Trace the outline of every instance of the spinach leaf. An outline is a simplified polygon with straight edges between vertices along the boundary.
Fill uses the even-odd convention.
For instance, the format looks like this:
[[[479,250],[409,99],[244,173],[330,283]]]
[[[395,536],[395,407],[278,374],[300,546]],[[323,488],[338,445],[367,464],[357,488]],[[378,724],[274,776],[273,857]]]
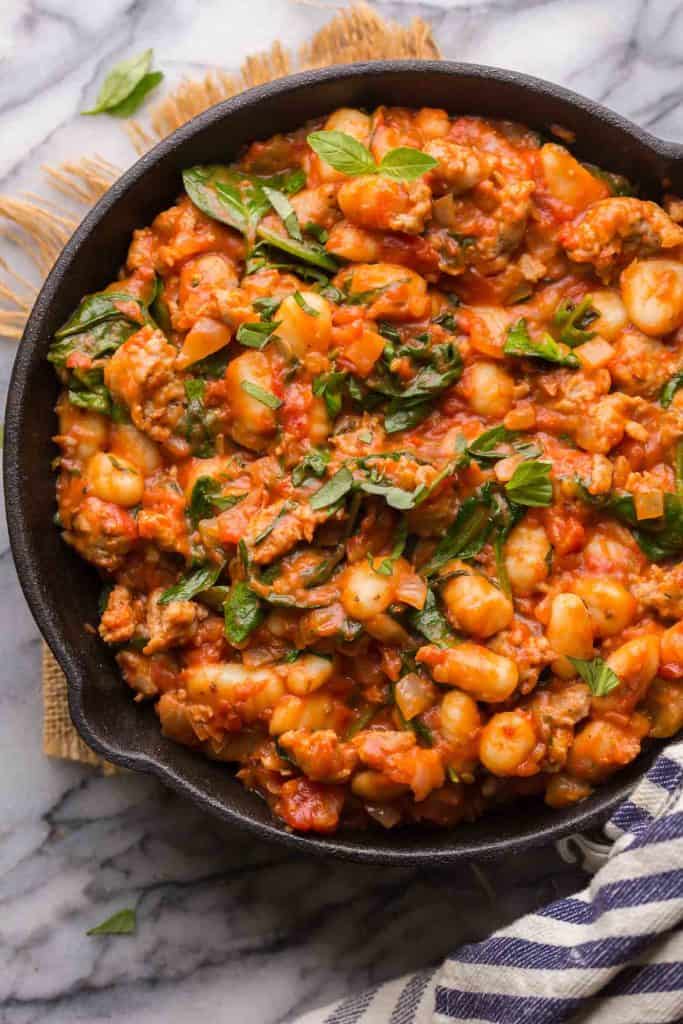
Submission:
[[[222,484],[209,476],[202,476],[197,479],[192,490],[188,512],[192,522],[195,528],[200,520],[213,517],[216,509],[223,511],[233,507],[245,498],[245,494],[237,494],[224,496],[220,494]]]
[[[268,245],[281,250],[298,260],[331,272],[337,272],[338,264],[335,258],[326,252],[324,248],[313,242],[298,241],[294,238],[284,237],[265,227],[260,226],[257,231],[259,238]]]
[[[674,374],[664,385],[661,390],[659,398],[660,404],[663,408],[669,408],[677,392],[683,385],[683,369]]]
[[[497,446],[501,443],[510,443],[518,436],[516,431],[509,430],[503,424],[481,433],[466,449],[467,453],[478,462],[485,464],[489,460],[496,460],[507,457],[509,453],[498,451]]]
[[[573,368],[578,368],[580,364],[578,359],[574,353],[564,353],[560,348],[557,342],[548,334],[539,339],[532,339],[529,335],[525,318],[521,318],[509,328],[503,351],[507,355],[527,357],[543,359],[561,366]]]
[[[342,467],[308,500],[313,510],[319,510],[334,505],[348,494],[354,483],[353,476],[348,468]]]
[[[302,460],[294,469],[292,473],[292,481],[295,487],[301,486],[307,479],[323,477],[330,459],[330,452],[324,449],[313,449],[306,454]]]
[[[106,77],[101,87],[94,107],[81,113],[88,115],[93,115],[105,112],[124,117],[129,116],[136,111],[149,91],[159,84],[163,77],[161,72],[149,73],[153,57],[153,50],[149,49],[134,57],[123,61],[113,67]]]
[[[657,562],[680,556],[683,551],[683,495],[666,492],[664,496],[664,511],[662,516],[655,519],[638,520],[632,495],[628,493],[617,494],[613,492],[607,495],[595,496],[591,495],[583,483],[577,479],[578,492],[583,501],[598,507],[606,513],[612,515],[630,528],[638,544],[650,560]]]
[[[300,225],[295,211],[285,194],[276,189],[263,185],[263,190],[272,207],[282,220],[285,227],[290,237],[299,241],[303,241]]]
[[[582,344],[595,336],[595,332],[587,329],[599,316],[598,311],[591,304],[591,296],[587,296],[577,305],[567,300],[563,300],[556,309],[553,318],[553,322],[560,331],[560,340],[572,348]]]
[[[333,574],[337,566],[343,559],[345,555],[345,548],[342,543],[333,550],[329,556],[320,561],[316,567],[310,570],[303,572],[301,577],[305,588],[308,589],[318,586],[328,581]]]
[[[158,603],[164,605],[173,601],[190,600],[198,594],[214,586],[222,570],[223,565],[205,565],[180,578],[177,583],[165,590],[158,599]]]
[[[213,452],[213,442],[208,428],[204,403],[205,381],[200,378],[192,378],[185,381],[185,393],[187,401],[185,417],[185,432],[186,438],[190,443],[194,454],[200,457],[210,456]]]
[[[432,643],[444,647],[450,647],[459,642],[457,637],[452,631],[446,618],[440,609],[436,596],[431,586],[427,592],[425,603],[421,610],[412,609],[407,618],[411,627]]]
[[[312,384],[313,395],[324,399],[328,414],[332,420],[338,416],[342,408],[343,390],[348,375],[344,372],[329,371],[314,378]]]
[[[457,558],[465,560],[473,557],[481,551],[487,541],[493,525],[490,516],[490,511],[486,502],[472,495],[463,502],[454,521],[438,545],[434,554],[428,563],[421,571],[423,575],[431,575],[448,562]]]
[[[422,401],[411,404],[403,404],[393,399],[389,404],[384,420],[384,428],[387,434],[392,434],[412,429],[423,421],[433,409],[430,401]]]
[[[620,685],[621,681],[614,671],[601,659],[597,657],[591,660],[585,660],[569,656],[569,660],[583,680],[587,682],[592,695],[598,697],[606,696]]]
[[[505,491],[510,500],[520,505],[535,507],[546,507],[552,505],[552,483],[550,478],[551,464],[546,462],[536,461],[526,461],[517,466],[512,477],[505,485]]]
[[[245,581],[239,581],[232,586],[224,608],[224,630],[226,638],[231,644],[241,644],[246,640],[253,630],[257,628],[263,620],[263,611],[258,597]]]
[[[208,165],[197,165],[183,171],[183,183],[189,198],[202,212],[252,238],[261,219],[272,205],[263,187],[285,194],[291,194],[301,189],[305,183],[305,176],[302,171],[285,172],[268,177],[250,176],[226,165],[212,164]]]
[[[270,535],[277,524],[284,516],[297,507],[297,503],[292,501],[286,500],[270,522],[253,540],[252,545],[256,546],[263,542]]]

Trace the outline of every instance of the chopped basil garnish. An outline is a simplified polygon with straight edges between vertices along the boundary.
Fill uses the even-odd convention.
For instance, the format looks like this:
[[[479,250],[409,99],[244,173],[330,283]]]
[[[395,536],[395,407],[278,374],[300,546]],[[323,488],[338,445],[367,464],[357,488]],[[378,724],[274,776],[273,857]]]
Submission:
[[[307,142],[320,158],[336,170],[346,175],[360,175],[380,173],[401,180],[414,180],[437,165],[437,161],[433,158],[417,149],[409,147],[399,147],[386,153],[378,165],[368,148],[352,136],[342,132],[331,130],[327,131],[323,130],[308,134]]]
[[[546,462],[536,461],[526,461],[517,466],[512,477],[505,486],[506,493],[510,500],[520,505],[535,507],[546,507],[552,505],[552,483],[550,478],[551,464]]]
[[[243,391],[265,406],[273,410],[279,409],[284,402],[271,392],[264,389],[250,381],[245,380],[241,382],[241,387]]]
[[[214,586],[222,570],[222,565],[203,566],[180,578],[177,583],[165,590],[158,599],[158,604],[164,605],[173,601],[190,600],[198,594]]]
[[[227,640],[233,644],[240,644],[244,642],[255,628],[259,626],[263,619],[263,611],[258,597],[245,581],[239,581],[232,586],[224,608],[224,630]]]
[[[577,356],[573,353],[564,353],[555,340],[549,334],[545,334],[539,339],[532,339],[529,335],[525,318],[522,318],[509,328],[503,351],[507,355],[536,358],[543,359],[561,366],[576,368],[580,365]]]
[[[606,696],[620,685],[621,681],[614,671],[601,659],[597,657],[591,660],[569,657],[569,660],[583,680],[587,683],[593,696],[600,697]]]

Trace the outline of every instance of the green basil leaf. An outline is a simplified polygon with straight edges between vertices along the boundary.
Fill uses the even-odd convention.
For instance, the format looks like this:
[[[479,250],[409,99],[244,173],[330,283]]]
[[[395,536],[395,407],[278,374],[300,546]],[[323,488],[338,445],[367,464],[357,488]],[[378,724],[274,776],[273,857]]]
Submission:
[[[550,463],[538,461],[526,461],[517,466],[512,477],[505,486],[505,491],[510,500],[518,504],[531,507],[546,507],[551,505],[553,493],[550,475],[552,467]]]
[[[268,245],[280,249],[296,259],[331,272],[337,272],[338,264],[335,258],[327,253],[325,249],[315,243],[299,241],[293,238],[282,236],[262,225],[257,230],[258,236]]]
[[[413,508],[426,489],[420,485],[413,493],[394,485],[370,481],[360,481],[359,486],[364,493],[383,497],[389,506],[400,511],[408,510]]]
[[[94,107],[81,113],[88,115],[93,115],[108,111],[122,103],[134,90],[150,70],[153,56],[153,50],[149,49],[134,57],[123,61],[113,67],[106,77],[101,87]]]
[[[403,405],[395,400],[389,403],[384,420],[384,428],[387,434],[392,434],[411,429],[423,421],[432,411],[432,405],[430,401],[420,402],[410,405]]]
[[[241,387],[245,392],[265,406],[273,410],[279,409],[283,404],[282,400],[273,394],[250,381],[246,380],[241,382]]]
[[[148,94],[160,84],[164,77],[163,72],[157,71],[146,74],[128,96],[119,104],[107,110],[108,114],[121,118],[126,118],[131,116],[138,111]]]
[[[302,234],[298,219],[295,211],[288,199],[282,192],[264,185],[263,190],[275,212],[280,216],[287,231],[290,237],[302,242]]]
[[[158,599],[158,603],[164,605],[173,601],[190,600],[198,594],[214,586],[222,570],[223,565],[205,565],[180,578],[177,583],[165,590]]]
[[[197,479],[193,487],[188,511],[190,519],[195,527],[202,519],[213,518],[216,509],[224,511],[234,506],[244,499],[245,494],[237,494],[224,496],[220,494],[222,484],[209,476],[202,476]]]
[[[258,223],[272,205],[264,191],[264,186],[290,195],[299,190],[305,182],[305,176],[301,170],[286,172],[268,177],[250,176],[226,165],[213,164],[209,165],[197,165],[182,172],[185,189],[192,202],[205,214],[234,228],[246,236],[253,236]]]
[[[264,348],[273,335],[280,323],[278,322],[267,320],[248,323],[244,323],[240,325],[236,333],[236,340],[243,346],[260,350]]]
[[[95,927],[86,932],[87,936],[106,935],[129,934],[136,932],[136,910],[132,908],[126,908],[119,911]]]
[[[69,400],[73,405],[106,415],[111,415],[112,409],[112,405],[111,394],[105,385],[102,383],[89,388],[77,389],[71,386],[68,391],[68,396]]]
[[[398,147],[387,152],[381,161],[378,168],[380,173],[399,180],[410,181],[418,178],[438,165],[438,161],[420,150],[410,147]]]
[[[263,297],[254,300],[252,303],[253,308],[260,314],[262,321],[272,321],[281,304],[282,299],[267,297]]]
[[[330,556],[322,560],[313,569],[302,572],[301,576],[305,589],[310,589],[326,582],[330,579],[339,563],[345,558],[345,548],[343,544],[339,544],[332,552]]]
[[[308,315],[315,318],[320,317],[320,312],[309,304],[304,298],[301,292],[296,291],[293,296],[294,300],[301,309]]]
[[[536,358],[540,358],[558,365],[573,368],[578,368],[580,364],[578,359],[574,353],[565,354],[560,348],[558,344],[549,334],[545,334],[541,339],[532,339],[529,335],[525,318],[522,318],[509,328],[503,351],[507,355]]]
[[[377,169],[375,161],[369,150],[360,142],[352,136],[342,132],[331,130],[327,131],[323,130],[308,134],[307,139],[308,144],[323,161],[341,173],[348,175],[359,175],[376,173]]]
[[[492,527],[489,509],[485,503],[472,495],[463,502],[454,521],[438,545],[434,554],[428,563],[421,571],[424,575],[431,575],[442,566],[455,558],[468,559],[479,553],[486,543]]]
[[[144,305],[141,300],[123,291],[102,291],[84,297],[75,311],[69,319],[55,334],[55,339],[59,341],[71,336],[84,333],[107,321],[122,319],[132,325],[135,330],[139,329],[144,321]],[[139,316],[132,316],[119,307],[121,303],[132,304],[138,307]],[[48,355],[51,362],[57,361]],[[87,352],[94,358],[93,353]],[[96,355],[103,354],[98,351]]]
[[[286,500],[271,521],[252,541],[252,546],[256,546],[263,542],[272,532],[277,523],[289,512],[296,507],[296,503]]]
[[[309,500],[310,506],[315,510],[319,510],[335,504],[343,498],[353,487],[353,476],[348,468],[342,466]]]
[[[435,593],[430,586],[427,592],[425,603],[421,610],[412,609],[408,616],[410,626],[432,643],[445,647],[453,646],[459,642],[457,637],[453,632],[446,618],[440,609]]]
[[[664,385],[661,390],[659,398],[660,404],[663,408],[669,408],[677,392],[683,385],[683,369],[674,374]]]
[[[313,395],[324,399],[329,416],[332,420],[338,416],[342,408],[343,390],[348,375],[344,372],[330,371],[314,378],[312,384]]]
[[[561,340],[570,347],[575,347],[584,343],[595,336],[595,332],[587,329],[599,316],[598,311],[591,305],[591,296],[587,296],[577,305],[567,300],[563,300],[557,308],[553,316],[554,325],[559,328]]]
[[[322,478],[325,474],[326,468],[330,460],[330,452],[323,449],[314,449],[305,455],[301,462],[296,466],[292,472],[292,482],[296,488],[300,486],[308,479],[313,478]]]
[[[620,685],[621,681],[614,671],[601,659],[597,657],[591,660],[585,660],[569,656],[569,660],[583,680],[587,683],[593,696],[600,697],[606,696]]]
[[[226,638],[231,644],[241,644],[248,638],[252,631],[260,625],[264,617],[259,598],[244,581],[239,581],[233,585],[224,607],[224,630]]]
[[[465,449],[471,457],[484,464],[489,460],[497,460],[507,457],[509,453],[497,450],[497,446],[502,443],[511,443],[517,436],[517,432],[507,429],[503,424],[483,432]]]

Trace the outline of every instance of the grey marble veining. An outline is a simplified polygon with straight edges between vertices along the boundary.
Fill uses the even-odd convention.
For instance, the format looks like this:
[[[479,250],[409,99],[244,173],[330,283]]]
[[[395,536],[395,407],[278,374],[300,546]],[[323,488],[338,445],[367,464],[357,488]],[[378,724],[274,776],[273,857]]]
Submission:
[[[43,759],[40,747],[39,639],[16,582],[3,524],[0,545],[0,1021],[15,1024],[127,1021],[143,1024],[180,1024],[197,1019],[243,1024],[276,1024],[345,992],[435,961],[460,941],[479,938],[491,928],[582,884],[584,876],[549,848],[498,864],[435,873],[306,860],[247,838],[207,818],[147,777],[101,778],[88,769]],[[123,166],[135,156],[117,121],[79,118],[106,68],[124,56],[152,45],[169,82],[212,64],[235,70],[245,55],[267,47],[276,38],[295,48],[329,18],[333,5],[282,0],[41,0],[4,0],[0,16],[0,193],[42,188],[39,164],[95,151]],[[662,136],[683,139],[683,5],[671,0],[434,0],[375,4],[381,12],[406,20],[417,14],[430,20],[445,56],[515,68],[557,81],[606,103]],[[139,927],[135,937],[87,938],[85,931],[123,906],[137,906]],[[6,393],[14,345],[0,340],[0,388]],[[0,238],[0,254],[22,270],[28,269],[17,249]]]

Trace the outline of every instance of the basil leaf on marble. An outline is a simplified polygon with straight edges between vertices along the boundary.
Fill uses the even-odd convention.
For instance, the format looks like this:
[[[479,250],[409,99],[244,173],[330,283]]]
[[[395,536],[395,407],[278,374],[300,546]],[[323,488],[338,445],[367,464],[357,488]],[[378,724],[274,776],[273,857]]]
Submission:
[[[134,57],[123,61],[113,67],[106,77],[101,87],[94,107],[81,113],[88,115],[94,115],[105,112],[119,116],[129,116],[136,111],[149,91],[159,84],[163,77],[161,72],[149,73],[154,51],[149,49]]]
[[[106,935],[129,934],[135,933],[136,928],[136,910],[132,908],[126,908],[119,911],[101,923],[86,932],[87,936]]]

